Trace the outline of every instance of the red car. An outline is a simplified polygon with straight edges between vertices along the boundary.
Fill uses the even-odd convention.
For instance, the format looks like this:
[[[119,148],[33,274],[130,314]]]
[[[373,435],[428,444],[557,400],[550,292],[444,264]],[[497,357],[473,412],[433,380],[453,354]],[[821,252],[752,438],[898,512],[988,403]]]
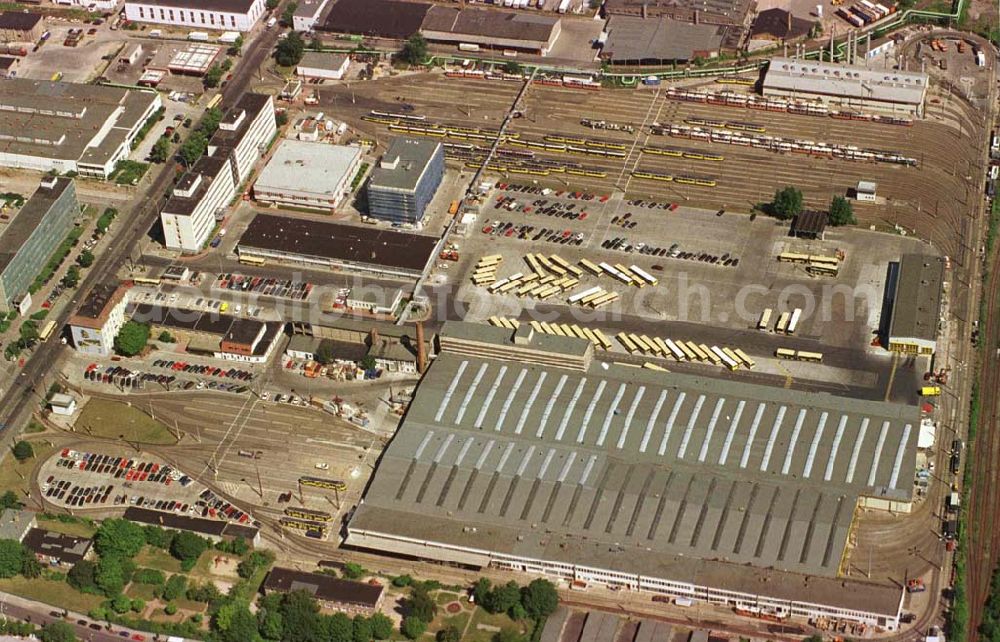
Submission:
[[[146,638],[142,635],[138,633],[137,633],[133,635],[132,635],[131,639],[137,642],[144,642]]]

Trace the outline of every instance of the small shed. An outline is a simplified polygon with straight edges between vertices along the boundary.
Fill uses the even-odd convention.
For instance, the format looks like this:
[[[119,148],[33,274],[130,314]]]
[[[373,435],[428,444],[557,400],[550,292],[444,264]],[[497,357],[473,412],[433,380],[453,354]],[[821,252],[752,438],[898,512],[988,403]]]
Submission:
[[[827,212],[807,210],[802,212],[795,217],[792,223],[790,231],[790,235],[797,238],[814,239],[823,240],[828,217]]]
[[[75,413],[77,406],[76,399],[70,395],[59,393],[52,396],[49,402],[49,406],[54,414],[64,416],[71,416]]]
[[[858,181],[855,191],[855,196],[857,201],[866,202],[875,202],[877,198],[877,183],[872,181]]]
[[[118,63],[124,65],[133,65],[142,55],[144,50],[141,43],[134,43],[125,49],[123,53],[119,58]]]

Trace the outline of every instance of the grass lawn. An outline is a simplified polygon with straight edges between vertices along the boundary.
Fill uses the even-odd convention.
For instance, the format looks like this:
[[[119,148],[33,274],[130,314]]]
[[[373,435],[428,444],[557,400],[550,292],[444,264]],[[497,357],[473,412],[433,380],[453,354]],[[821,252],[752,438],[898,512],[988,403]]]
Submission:
[[[447,591],[438,591],[435,595],[435,602],[440,606],[453,602],[459,599],[459,596],[455,593]]]
[[[204,613],[207,609],[207,604],[200,602],[188,600],[184,598],[181,598],[174,600],[174,604],[181,610],[187,611],[191,613]]]
[[[109,177],[109,179],[120,185],[135,185],[145,174],[149,167],[149,165],[145,163],[127,160],[123,160],[118,163]]]
[[[78,432],[86,432],[96,437],[117,438],[122,434],[126,440],[149,444],[175,444],[176,440],[165,425],[136,408],[120,402],[104,399],[94,398],[87,402],[75,424]]]
[[[515,628],[524,634],[530,633],[531,629],[529,620],[519,623],[512,620],[505,614],[491,615],[481,608],[476,608],[472,615],[472,621],[463,642],[490,642],[497,631],[490,629],[479,629],[477,625],[485,625],[490,627],[507,628]]]
[[[34,457],[20,463],[11,455],[5,458],[0,466],[0,492],[11,490],[15,491],[23,502],[28,482],[36,464],[47,458],[54,452],[55,448],[36,440],[29,440],[33,446]]]
[[[134,559],[138,567],[146,567],[160,570],[168,574],[181,572],[181,562],[171,556],[168,552],[161,549],[145,546]]]
[[[138,598],[150,603],[154,598],[154,594],[155,586],[151,585],[132,582],[125,591],[125,594],[129,597],[134,599]]]
[[[0,590],[58,607],[85,614],[91,609],[99,606],[105,599],[99,596],[81,593],[77,591],[64,582],[42,579],[26,579],[21,577],[6,579],[0,579]]]
[[[96,526],[82,521],[64,522],[53,516],[48,516],[40,513],[37,518],[39,528],[72,536],[89,538],[93,536],[96,531]]]

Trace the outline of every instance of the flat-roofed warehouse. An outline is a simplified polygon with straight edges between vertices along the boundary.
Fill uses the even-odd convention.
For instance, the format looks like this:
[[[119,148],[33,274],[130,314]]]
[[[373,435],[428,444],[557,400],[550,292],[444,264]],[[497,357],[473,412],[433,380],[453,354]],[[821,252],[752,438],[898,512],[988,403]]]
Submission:
[[[422,23],[421,32],[427,40],[453,44],[468,43],[490,48],[518,50],[546,55],[552,48],[561,32],[561,22],[558,17],[520,13],[505,13],[487,9],[469,8],[460,9],[446,6],[436,5],[430,8]]]
[[[157,92],[96,85],[16,79],[0,80],[0,166],[45,171],[55,170],[61,173],[73,171],[86,176],[107,178],[120,160],[127,159],[134,140],[142,126],[163,104]]]
[[[351,193],[351,183],[360,168],[362,155],[360,147],[285,139],[281,142],[254,184],[254,197],[260,201],[323,210],[333,210],[340,206]]]
[[[697,57],[704,58],[716,57],[730,27],[719,25],[686,23],[666,17],[644,19],[640,17],[624,15],[611,15],[606,26],[608,37],[600,57],[614,64],[629,65],[658,64],[689,61]]]
[[[936,343],[941,317],[941,307],[944,278],[944,259],[938,256],[915,254],[905,254],[897,264],[890,265],[890,273],[887,283],[892,304],[888,333],[887,348],[892,351],[914,354],[931,355],[936,351]]]
[[[910,115],[922,115],[929,77],[925,73],[863,67],[777,57],[771,59],[767,68],[762,85],[764,95],[817,100],[846,107],[885,110]]]
[[[398,231],[258,213],[240,239],[237,248],[239,255],[282,260],[345,270],[358,271],[399,278],[415,278],[421,275],[432,256],[438,240],[433,237]]]
[[[650,18],[668,17],[688,23],[725,25],[744,27],[748,26],[753,0],[605,0],[603,7],[605,15],[629,15]]]
[[[17,11],[1,11],[0,16],[0,41],[34,43],[40,38],[44,30],[43,16],[41,14]]]
[[[409,2],[397,0],[336,0],[330,9],[325,21],[316,29],[324,31],[394,39],[406,39],[418,32],[431,5],[419,2]]]
[[[517,361],[475,350],[456,352],[441,341],[442,351],[425,374],[404,421],[381,460],[365,496],[348,525],[348,545],[480,567],[491,566],[640,589],[730,605],[747,604],[802,617],[828,616],[896,629],[903,591],[897,586],[846,581],[837,576],[860,497],[875,497],[905,512],[911,506],[919,413],[915,407],[845,398],[725,380],[596,363],[584,371]],[[498,356],[515,345],[516,331],[448,321],[440,333],[449,342],[495,343]]]

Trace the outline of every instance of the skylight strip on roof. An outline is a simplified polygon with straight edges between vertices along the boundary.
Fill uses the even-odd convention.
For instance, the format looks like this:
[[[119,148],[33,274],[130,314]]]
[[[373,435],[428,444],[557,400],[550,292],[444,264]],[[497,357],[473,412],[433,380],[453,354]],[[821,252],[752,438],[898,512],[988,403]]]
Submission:
[[[705,395],[699,395],[687,424],[682,440],[677,453],[678,458],[683,459],[695,424],[703,404],[706,397]]]
[[[528,416],[532,407],[547,376],[547,371],[541,371],[535,385],[532,390],[526,403],[523,408],[514,432],[520,436]]]
[[[803,472],[803,478],[810,478],[811,472],[820,441],[823,435],[829,412],[823,412],[820,417],[813,440],[812,441]]]
[[[552,394],[545,408],[535,437],[542,438],[551,412],[568,379],[568,375],[564,374],[560,378],[555,389]]]
[[[454,392],[464,372],[468,365],[468,361],[463,360],[460,364],[455,374],[454,374],[449,386],[439,405],[439,407],[435,416],[435,422],[440,422]]]
[[[606,380],[601,380],[588,406],[584,416],[578,433],[577,440],[578,443],[583,443],[586,431],[593,412],[606,386]]]
[[[856,466],[863,442],[865,438],[870,419],[866,416],[863,420],[853,448],[851,459],[849,463],[846,479],[847,484],[853,483],[853,479],[855,474]]]
[[[655,425],[656,420],[668,395],[667,390],[662,390],[654,407],[652,414],[649,416],[644,434],[642,438],[639,451],[645,453]]]
[[[449,433],[444,441],[439,448],[432,461],[436,464],[440,462],[444,455],[447,450],[453,441],[455,437],[455,433]]]
[[[486,397],[475,422],[474,427],[478,429],[482,428],[483,422],[493,400],[504,378],[507,371],[507,365],[501,367]]]
[[[761,421],[764,411],[766,408],[766,403],[760,402],[751,425],[747,440],[745,444],[740,462],[740,467],[745,468],[747,467],[753,443]]]
[[[666,426],[665,432],[663,436],[657,453],[661,456],[665,454],[668,441],[671,435],[676,418],[686,397],[686,392],[680,392],[669,417]]]
[[[549,466],[556,452],[552,447],[548,451],[539,471],[537,478],[542,479],[546,473]]]
[[[876,445],[871,468],[869,472],[868,482],[868,486],[874,486],[877,473],[879,467],[880,459],[886,438],[889,426],[889,421],[883,421],[878,439]]]
[[[831,481],[833,472],[839,449],[845,430],[848,419],[847,415],[842,415],[839,422],[837,430],[832,445],[824,476],[824,481]]]
[[[501,431],[507,414],[512,403],[519,389],[527,375],[528,371],[527,369],[522,369],[519,374],[513,385],[509,391],[502,408],[495,427],[495,431]]]
[[[589,478],[589,476],[597,460],[597,455],[591,455],[585,467],[579,482],[577,482],[581,485],[585,485]]]
[[[795,422],[784,461],[782,467],[781,474],[786,475],[789,473],[791,461],[795,450],[806,413],[806,409],[800,409]]]
[[[529,462],[535,451],[536,446],[532,445],[526,451],[518,467],[516,474],[518,476],[523,476],[524,473]]]
[[[736,433],[741,416],[746,404],[746,400],[740,400],[732,419],[718,462],[719,465],[725,465],[727,461],[731,446]]]
[[[567,457],[557,479],[557,482],[562,483],[564,482],[573,465],[577,452],[573,450]]]
[[[626,416],[624,426],[617,442],[616,447],[620,450],[623,448],[633,419],[638,406],[645,392],[645,386],[640,386]]]
[[[577,387],[569,403],[566,408],[555,437],[555,441],[561,441],[569,421],[574,411],[575,406],[581,395],[587,381],[587,378],[582,378],[579,382]]]
[[[760,468],[762,472],[767,470],[772,453],[787,407],[783,405],[779,409],[775,419],[766,445],[763,459]]]
[[[720,398],[717,402],[712,416],[709,423],[699,454],[698,459],[699,462],[704,462],[707,456],[708,451],[717,421],[720,415],[725,402],[725,398]]]
[[[888,486],[891,488],[896,488],[901,467],[912,428],[912,424],[905,424],[903,434],[897,449],[892,472]]]
[[[486,444],[475,464],[475,469],[480,470],[484,464],[491,451],[496,443],[494,439],[490,439]]]
[[[488,363],[482,363],[473,381],[469,387],[457,414],[454,422],[456,425],[460,423],[473,396],[488,367]]]
[[[596,444],[598,446],[603,446],[611,421],[617,412],[617,408],[626,390],[626,384],[622,383],[619,388],[605,416]]]
[[[475,439],[469,436],[464,442],[455,461],[454,466],[460,466],[471,447]]]
[[[503,452],[495,470],[497,473],[501,472],[514,448],[514,442],[509,442]]]
[[[418,461],[421,457],[424,450],[433,436],[435,431],[429,430],[425,435],[414,454],[414,459]]]

